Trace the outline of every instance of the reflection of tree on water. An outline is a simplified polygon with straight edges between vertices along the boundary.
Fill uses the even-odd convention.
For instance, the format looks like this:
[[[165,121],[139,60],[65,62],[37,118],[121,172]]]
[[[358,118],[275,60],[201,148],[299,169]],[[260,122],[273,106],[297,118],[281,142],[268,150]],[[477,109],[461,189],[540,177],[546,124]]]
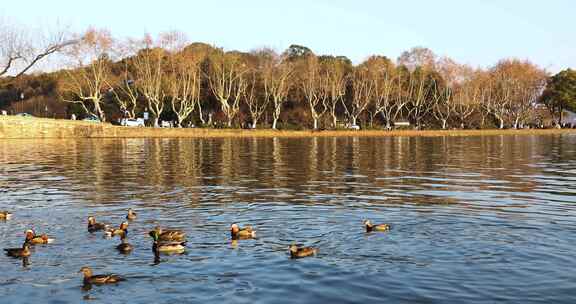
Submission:
[[[309,139],[309,144],[310,148],[307,150],[309,151],[308,156],[308,160],[307,160],[309,165],[306,171],[307,171],[308,175],[308,181],[317,181],[318,179],[319,172],[318,165],[319,158],[318,145],[318,139],[319,138],[316,137]]]
[[[359,164],[360,151],[359,142],[359,138],[346,138],[342,146],[344,151],[342,151],[343,163],[344,161],[343,174],[344,178],[343,179],[346,193],[350,193],[351,194],[355,193],[356,183],[360,182],[359,171],[360,171]]]
[[[521,192],[532,192],[541,182],[531,177],[544,174],[537,164],[544,161],[556,164],[561,172],[563,162],[574,157],[572,141],[556,136],[487,136],[483,137],[443,137],[435,138],[413,137],[360,138],[258,139],[124,139],[20,141],[7,141],[0,145],[0,187],[16,191],[30,185],[67,190],[68,195],[79,195],[80,200],[100,203],[134,200],[149,201],[146,196],[181,189],[174,193],[172,198],[189,200],[197,205],[204,195],[203,185],[226,185],[253,188],[267,188],[303,190],[328,194],[377,195],[387,202],[438,203],[451,202],[450,191],[492,191],[492,195],[512,189]],[[430,196],[426,191],[442,191],[443,197]],[[15,172],[10,169],[23,164],[28,169]],[[259,194],[247,194],[249,199],[260,199]],[[323,187],[327,182],[338,187]],[[517,206],[522,207],[518,199]],[[12,182],[17,178],[19,183]]]
[[[272,177],[270,181],[272,185],[276,188],[283,188],[286,186],[286,182],[284,178],[286,176],[284,159],[283,156],[283,149],[282,144],[280,138],[273,138],[272,141],[273,168],[272,173]]]
[[[234,179],[235,171],[235,167],[237,166],[237,162],[238,154],[236,149],[239,145],[234,145],[230,138],[225,138],[220,143],[220,154],[222,159],[219,166],[218,166],[221,171],[218,175],[220,178],[219,184],[224,185],[230,185]]]

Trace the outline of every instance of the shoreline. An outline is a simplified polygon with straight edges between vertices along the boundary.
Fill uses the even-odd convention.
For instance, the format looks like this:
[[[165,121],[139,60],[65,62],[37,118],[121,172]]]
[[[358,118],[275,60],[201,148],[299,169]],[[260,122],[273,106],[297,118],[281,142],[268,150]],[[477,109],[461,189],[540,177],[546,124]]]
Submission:
[[[57,119],[4,116],[0,116],[0,139],[81,138],[225,138],[229,137],[246,138],[254,137],[265,138],[279,137],[286,138],[327,137],[439,137],[454,136],[459,137],[480,136],[517,135],[523,136],[530,135],[547,135],[576,134],[576,129],[524,129],[520,130],[508,129],[462,130],[362,130],[334,130],[316,131],[310,130],[232,129],[186,128],[146,128],[115,126],[108,123],[97,123]]]

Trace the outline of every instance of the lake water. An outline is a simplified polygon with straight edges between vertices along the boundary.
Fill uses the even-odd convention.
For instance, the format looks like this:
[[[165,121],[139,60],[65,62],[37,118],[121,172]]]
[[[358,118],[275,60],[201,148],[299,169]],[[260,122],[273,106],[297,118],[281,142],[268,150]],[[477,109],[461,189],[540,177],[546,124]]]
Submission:
[[[35,247],[27,265],[21,260],[0,255],[0,303],[76,303],[84,299],[94,303],[489,303],[572,303],[576,302],[576,135],[554,136],[520,136],[413,138],[189,139],[58,140],[0,140],[0,208],[14,212],[14,219],[0,223],[1,248],[20,246],[27,228],[56,237],[55,244]],[[95,215],[98,221],[119,225],[129,207],[136,209],[139,218],[130,224],[128,240],[136,248],[129,256],[115,252],[119,239],[104,239],[100,233],[89,234],[86,229],[86,216]],[[162,256],[159,262],[155,260],[147,232],[156,225],[186,230],[189,240],[186,254]],[[128,280],[119,284],[83,289],[79,269],[83,266],[91,266],[95,273],[119,273]],[[229,238],[229,225],[234,222],[253,225],[259,238],[232,243]],[[319,248],[318,256],[291,261],[287,246],[293,242]],[[365,233],[361,221],[366,218],[393,225],[388,233]]]

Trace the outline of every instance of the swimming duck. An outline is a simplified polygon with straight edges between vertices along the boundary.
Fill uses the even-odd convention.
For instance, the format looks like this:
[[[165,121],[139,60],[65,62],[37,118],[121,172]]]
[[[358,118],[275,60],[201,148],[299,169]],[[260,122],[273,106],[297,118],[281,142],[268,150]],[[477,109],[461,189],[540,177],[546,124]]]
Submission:
[[[132,211],[134,210],[130,208],[128,211],[128,215],[127,213],[126,219],[131,221],[136,219],[137,215],[136,212]]]
[[[162,230],[161,226],[156,226],[153,231],[152,231],[148,234],[152,236],[151,232],[152,233],[153,232],[157,233],[158,237],[157,238],[159,242],[172,242],[170,241],[179,242],[185,242],[186,238],[186,233],[180,230]]]
[[[118,251],[125,254],[131,252],[133,248],[131,244],[127,243],[126,238],[126,232],[124,231],[123,230],[120,234],[121,242],[116,248]]]
[[[11,213],[7,211],[0,211],[0,220],[10,220],[12,216],[12,213]]]
[[[309,247],[298,247],[297,245],[293,244],[289,246],[290,257],[293,258],[301,258],[316,255],[318,251],[318,249],[317,248]]]
[[[231,225],[230,229],[231,233],[231,237],[233,240],[244,239],[250,239],[255,237],[257,233],[253,230],[251,226],[246,226],[242,228],[238,227],[240,226],[235,223]]]
[[[381,231],[379,232],[389,231],[390,229],[390,225],[388,224],[379,224],[375,225],[371,223],[371,221],[367,219],[368,220],[364,220],[364,224],[366,228],[366,232]]]
[[[157,230],[149,231],[149,234],[154,240],[152,248],[155,254],[159,254],[160,252],[165,253],[180,253],[184,252],[186,241],[163,241],[159,239],[161,235]]]
[[[28,244],[25,242],[24,242],[21,248],[8,248],[3,250],[7,253],[5,254],[12,257],[29,257],[31,253],[30,251],[29,244]]]
[[[107,229],[109,226],[105,224],[96,222],[95,217],[91,216],[89,216],[88,219],[88,231],[91,233],[98,231]]]
[[[119,235],[123,234],[127,234],[128,222],[122,222],[119,227],[118,229],[112,228],[106,228],[105,232],[105,236],[110,237]]]
[[[32,245],[41,244],[47,244],[51,243],[55,240],[50,238],[45,234],[40,235],[36,235],[34,231],[30,229],[27,229],[25,233],[26,237],[25,242]]]
[[[122,281],[126,280],[125,279],[115,274],[109,274],[93,275],[93,273],[90,267],[82,267],[79,272],[79,273],[83,273],[84,277],[83,281],[85,285],[86,284],[107,284],[116,283]]]

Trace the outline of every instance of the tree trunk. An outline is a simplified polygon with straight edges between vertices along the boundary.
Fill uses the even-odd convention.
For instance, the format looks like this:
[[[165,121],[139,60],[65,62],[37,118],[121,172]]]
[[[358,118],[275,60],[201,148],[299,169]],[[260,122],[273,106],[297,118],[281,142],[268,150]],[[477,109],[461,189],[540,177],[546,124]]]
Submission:
[[[313,129],[316,130],[318,129],[318,118],[314,117],[313,120]]]
[[[101,121],[101,122],[105,122],[106,120],[105,114],[100,106],[100,105],[99,101],[98,103],[94,103],[95,109],[95,111],[97,115]]]
[[[442,129],[445,130],[446,130],[447,125],[447,121],[446,119],[442,119]]]
[[[197,103],[198,107],[199,117],[200,120],[202,125],[205,125],[205,122],[202,112],[201,102],[199,100]]]
[[[357,124],[357,117],[356,116],[352,116],[352,126],[356,126]]]
[[[499,118],[499,129],[504,129],[504,120],[501,118]]]
[[[252,129],[256,129],[257,125],[257,119],[253,119],[253,121],[251,125],[251,127]]]
[[[333,128],[336,129],[337,127],[337,115],[336,117],[335,112],[330,113],[332,114],[332,118]]]
[[[155,116],[153,119],[153,126],[155,127],[159,127],[159,117]]]
[[[272,129],[276,130],[277,128],[277,122],[278,118],[273,118],[273,120]]]

